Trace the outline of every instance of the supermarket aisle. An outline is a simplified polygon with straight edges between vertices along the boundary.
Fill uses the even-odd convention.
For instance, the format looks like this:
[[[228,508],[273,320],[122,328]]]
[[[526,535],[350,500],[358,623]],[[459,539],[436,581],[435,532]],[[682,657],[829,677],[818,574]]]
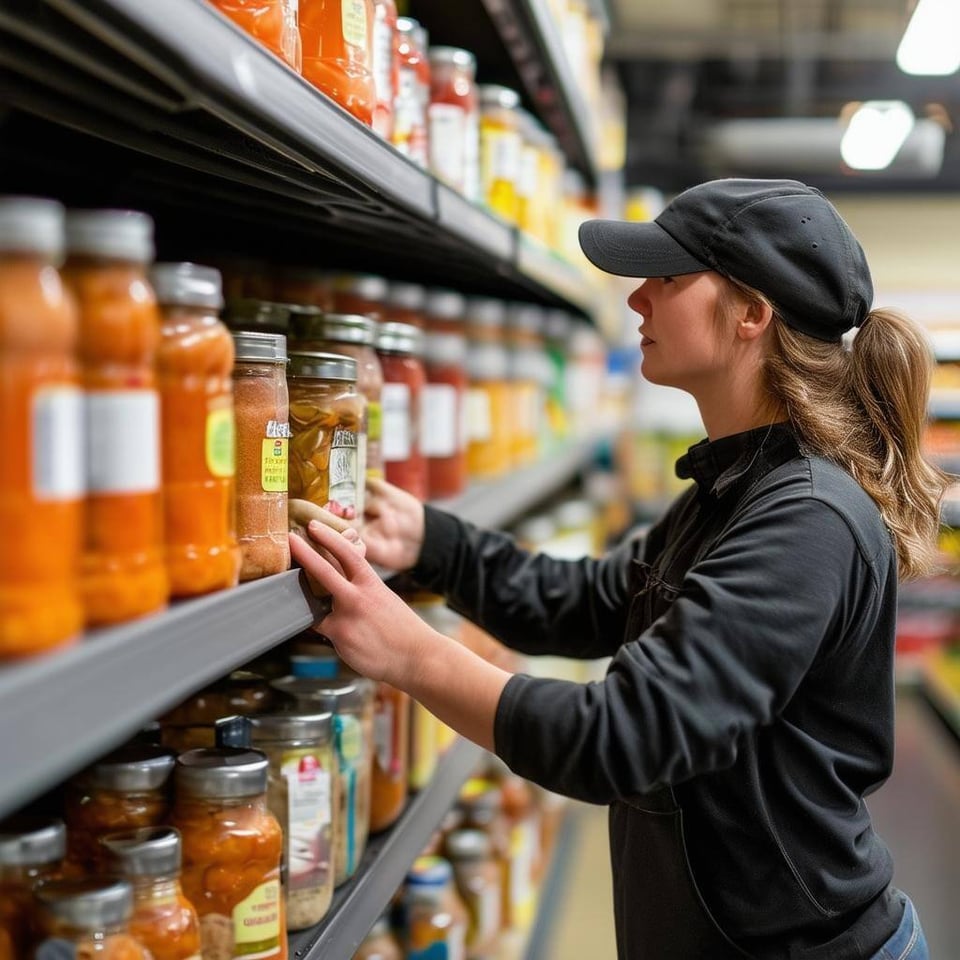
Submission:
[[[960,955],[960,918],[955,897],[960,886],[960,745],[943,727],[921,695],[903,691],[898,697],[896,759],[894,776],[869,802],[877,829],[892,849],[896,864],[895,882],[910,893],[922,917],[933,960],[952,960]],[[605,808],[580,807],[575,850],[570,858],[564,894],[558,903],[551,945],[541,956],[553,960],[611,960],[616,956],[613,929]]]

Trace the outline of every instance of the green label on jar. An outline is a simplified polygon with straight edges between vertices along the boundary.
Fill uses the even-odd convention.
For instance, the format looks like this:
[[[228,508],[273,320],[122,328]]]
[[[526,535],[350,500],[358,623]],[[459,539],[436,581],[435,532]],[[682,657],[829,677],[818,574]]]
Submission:
[[[369,402],[367,406],[367,435],[368,441],[373,442],[379,441],[382,436],[382,407],[380,402]]]

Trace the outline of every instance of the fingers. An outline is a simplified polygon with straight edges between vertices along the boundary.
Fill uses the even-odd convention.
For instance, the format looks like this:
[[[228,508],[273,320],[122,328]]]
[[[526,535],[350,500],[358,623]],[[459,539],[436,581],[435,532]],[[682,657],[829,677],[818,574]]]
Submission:
[[[291,526],[306,529],[311,520],[316,520],[342,533],[346,530],[351,528],[351,522],[338,516],[331,512],[308,501],[300,499],[289,499],[288,504],[288,515]]]
[[[335,594],[344,588],[344,578],[329,561],[320,555],[306,540],[295,534],[289,534],[288,537],[292,556],[307,573],[309,578],[328,594]],[[340,535],[329,530],[330,537],[340,537]]]
[[[362,552],[357,549],[356,543],[316,521],[312,521],[308,526],[308,533],[313,542],[329,552],[342,568],[347,578],[351,580],[362,574],[369,568],[364,559]]]

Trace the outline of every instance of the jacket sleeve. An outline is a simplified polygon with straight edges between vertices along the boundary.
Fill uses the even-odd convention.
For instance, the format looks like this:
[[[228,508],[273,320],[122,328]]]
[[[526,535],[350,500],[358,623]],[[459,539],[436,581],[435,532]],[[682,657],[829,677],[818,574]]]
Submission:
[[[426,506],[424,544],[416,567],[410,572],[415,582],[444,597],[452,608],[513,649],[532,655],[546,654],[585,659],[611,656],[622,642],[629,602],[631,560],[642,558],[643,537],[631,537],[604,559],[560,560],[521,550],[512,538],[503,533],[483,531],[454,516]]]
[[[688,572],[671,607],[640,636],[620,647],[603,682],[579,684],[516,675],[506,685],[495,716],[495,751],[517,773],[553,791],[590,802],[606,803],[733,765],[741,739],[757,728],[771,723],[797,689],[824,643],[839,636],[868,609],[856,600],[877,589],[849,526],[824,503],[808,499],[777,503],[735,523],[722,542]]]

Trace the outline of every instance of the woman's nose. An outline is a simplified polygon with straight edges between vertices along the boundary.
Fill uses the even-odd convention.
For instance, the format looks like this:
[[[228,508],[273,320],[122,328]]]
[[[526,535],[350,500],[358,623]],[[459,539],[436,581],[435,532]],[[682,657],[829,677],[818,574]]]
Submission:
[[[635,312],[643,316],[647,316],[649,309],[649,300],[645,292],[646,280],[630,294],[627,300],[628,306]]]

